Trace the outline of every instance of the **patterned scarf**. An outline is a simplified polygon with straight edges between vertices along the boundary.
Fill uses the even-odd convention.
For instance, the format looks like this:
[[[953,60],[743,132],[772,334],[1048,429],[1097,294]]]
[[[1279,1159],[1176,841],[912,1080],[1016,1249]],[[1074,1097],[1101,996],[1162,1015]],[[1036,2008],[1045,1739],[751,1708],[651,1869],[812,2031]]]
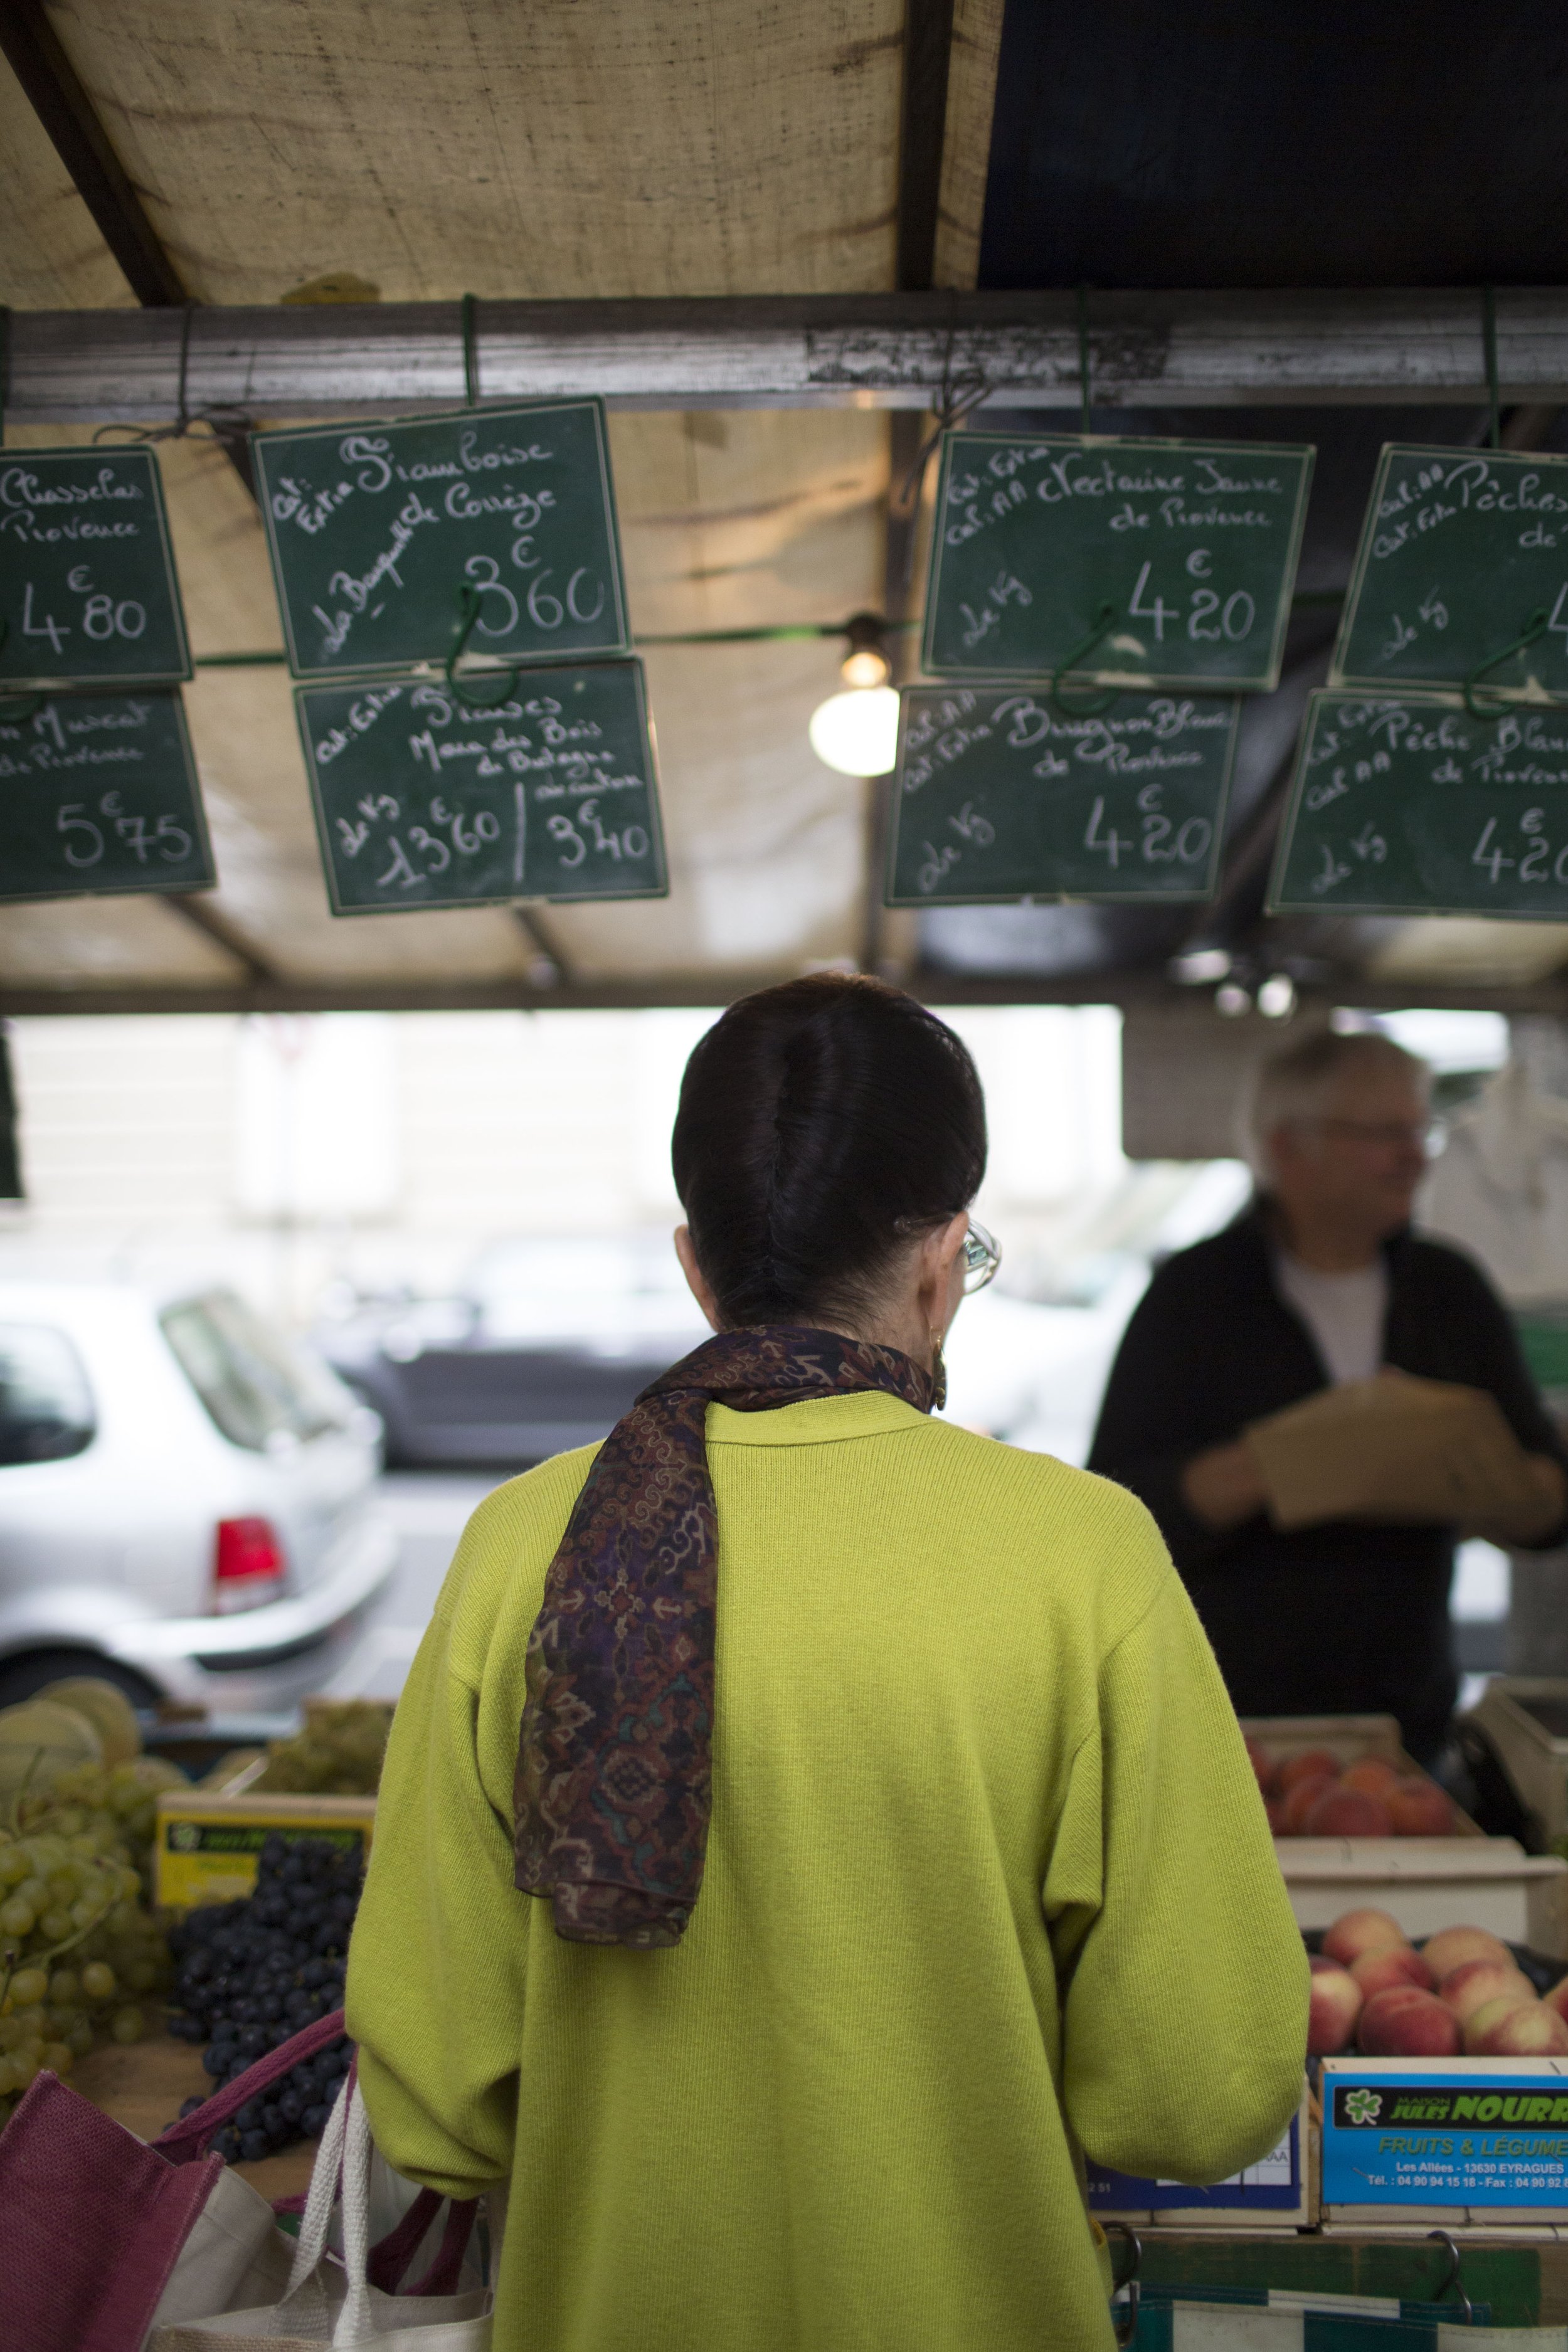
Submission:
[[[932,1405],[932,1378],[901,1352],[810,1328],[755,1328],[722,1333],[701,1345],[644,1391],[599,1450],[548,1573],[542,1605],[530,1639],[515,1787],[516,1887],[552,1900],[556,1934],[568,1940],[648,1948],[679,1943],[701,1885],[710,1807],[718,1528],[704,1435],[710,1401],[744,1412],[765,1411],[802,1398],[883,1390],[926,1412]]]

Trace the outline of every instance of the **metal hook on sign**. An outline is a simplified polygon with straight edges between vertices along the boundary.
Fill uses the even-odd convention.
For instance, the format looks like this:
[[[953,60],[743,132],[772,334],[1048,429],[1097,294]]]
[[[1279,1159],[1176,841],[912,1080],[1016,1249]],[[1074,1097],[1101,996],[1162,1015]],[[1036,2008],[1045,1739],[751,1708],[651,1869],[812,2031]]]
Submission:
[[[1107,688],[1089,700],[1075,705],[1068,703],[1062,691],[1064,677],[1098,646],[1118,619],[1118,607],[1108,599],[1098,606],[1091,627],[1080,642],[1058,667],[1051,679],[1049,701],[1060,716],[1069,719],[1100,715],[1116,698],[1116,688]]]
[[[39,691],[29,697],[22,697],[15,706],[0,702],[0,725],[25,725],[42,709],[47,698],[46,691]],[[9,632],[9,624],[0,618],[0,650],[4,649]]]
[[[1435,2303],[1443,2303],[1451,2289],[1456,2296],[1466,2326],[1474,2325],[1473,2306],[1463,2286],[1461,2255],[1456,2241],[1448,2232],[1439,2230],[1427,2232],[1429,2242],[1438,2242],[1447,2250],[1450,2266],[1430,2298]]]
[[[1480,703],[1476,698],[1474,689],[1484,677],[1515,653],[1527,649],[1546,632],[1549,618],[1546,607],[1539,606],[1528,616],[1522,631],[1515,640],[1477,666],[1463,681],[1462,690],[1466,709],[1472,718],[1484,720],[1502,715],[1511,707],[1507,702]]]
[[[464,651],[479,618],[481,606],[481,593],[472,583],[465,582],[457,590],[458,625],[444,667],[447,683],[455,698],[468,709],[495,709],[516,695],[521,666],[514,666],[507,675],[499,693],[480,696],[471,691],[471,681],[457,677],[455,666]]]
[[[1113,2285],[1111,2306],[1115,2339],[1119,2347],[1126,2347],[1132,2343],[1138,2329],[1141,2294],[1140,2278],[1142,2257],[1142,2243],[1137,2232],[1127,2223],[1112,2221],[1100,2225],[1107,2237],[1113,2231],[1126,2238],[1131,2255],[1129,2268],[1124,2277],[1117,2278],[1112,2265]],[[1126,2301],[1120,2316],[1116,2314],[1115,2295],[1124,2288],[1126,2292]]]
[[[461,303],[462,337],[467,405],[474,406],[479,404],[479,358],[477,340],[477,299],[470,293],[464,293]]]
[[[952,371],[954,331],[949,329],[942,383],[937,402],[933,429],[922,443],[915,459],[891,502],[897,511],[907,514],[916,502],[924,474],[943,434],[953,428],[987,397],[991,387],[983,369],[976,363],[963,370],[955,382]]]

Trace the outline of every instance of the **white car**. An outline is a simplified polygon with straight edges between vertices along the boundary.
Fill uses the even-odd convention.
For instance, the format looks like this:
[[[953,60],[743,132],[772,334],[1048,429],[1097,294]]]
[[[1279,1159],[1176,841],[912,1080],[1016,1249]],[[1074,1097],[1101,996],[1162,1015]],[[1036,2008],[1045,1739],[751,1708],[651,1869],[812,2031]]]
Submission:
[[[226,1289],[155,1298],[133,1287],[0,1281],[0,1706],[67,1674],[106,1674],[141,1706],[169,1698],[233,1714],[286,1709],[329,1679],[396,1563],[396,1539],[372,1500],[380,1461],[380,1425],[331,1372]]]

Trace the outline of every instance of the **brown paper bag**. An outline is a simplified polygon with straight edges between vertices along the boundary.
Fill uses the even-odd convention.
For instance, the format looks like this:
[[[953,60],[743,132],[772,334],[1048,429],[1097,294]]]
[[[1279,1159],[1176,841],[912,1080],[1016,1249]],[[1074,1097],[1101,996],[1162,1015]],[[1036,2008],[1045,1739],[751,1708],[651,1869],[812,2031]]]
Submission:
[[[1412,1523],[1505,1524],[1530,1507],[1536,1491],[1526,1456],[1492,1397],[1486,1391],[1391,1371],[1330,1389],[1249,1427],[1245,1435],[1264,1482],[1270,1519],[1284,1531],[1342,1517]]]

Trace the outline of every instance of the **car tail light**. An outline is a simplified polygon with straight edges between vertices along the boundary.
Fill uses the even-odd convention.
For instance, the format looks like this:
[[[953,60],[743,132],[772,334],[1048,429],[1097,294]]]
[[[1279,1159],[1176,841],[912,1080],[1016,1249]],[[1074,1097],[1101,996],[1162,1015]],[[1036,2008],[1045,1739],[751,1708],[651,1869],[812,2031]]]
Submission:
[[[286,1572],[286,1558],[271,1523],[262,1517],[244,1517],[217,1522],[214,1566],[214,1609],[218,1613],[227,1613],[259,1605],[277,1597],[282,1589]]]

